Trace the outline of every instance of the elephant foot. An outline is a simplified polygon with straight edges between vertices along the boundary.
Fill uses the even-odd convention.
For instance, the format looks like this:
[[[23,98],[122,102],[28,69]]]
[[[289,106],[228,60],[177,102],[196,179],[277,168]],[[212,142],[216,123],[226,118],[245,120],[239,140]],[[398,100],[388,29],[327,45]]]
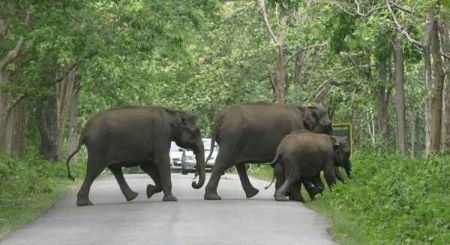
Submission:
[[[205,191],[204,200],[221,200],[221,198],[217,193],[217,191],[209,191],[207,190]]]
[[[252,189],[248,191],[244,192],[246,193],[246,197],[249,198],[250,198],[258,194],[259,192],[259,190],[255,188],[252,187]]]
[[[164,195],[163,200],[163,201],[167,202],[165,201],[178,201],[178,199],[174,196],[171,194],[167,195]]]
[[[125,195],[127,202],[129,202],[135,199],[138,195],[138,193],[133,191],[131,191],[125,194]]]
[[[78,198],[76,204],[78,206],[92,206],[93,204],[89,199],[85,198]]]
[[[311,200],[314,200],[316,195],[321,194],[321,196],[324,189],[324,187],[320,186],[313,186],[311,187],[306,188],[306,189]]]
[[[289,198],[287,196],[281,195],[275,195],[275,200],[278,201],[289,201]]]
[[[304,199],[299,197],[300,196],[289,196],[289,200],[291,201],[295,201],[302,202],[304,203]]]
[[[162,191],[162,188],[158,186],[153,186],[155,185],[148,184],[147,187],[147,192],[146,190],[147,195],[147,198],[152,198],[150,197],[154,194]]]

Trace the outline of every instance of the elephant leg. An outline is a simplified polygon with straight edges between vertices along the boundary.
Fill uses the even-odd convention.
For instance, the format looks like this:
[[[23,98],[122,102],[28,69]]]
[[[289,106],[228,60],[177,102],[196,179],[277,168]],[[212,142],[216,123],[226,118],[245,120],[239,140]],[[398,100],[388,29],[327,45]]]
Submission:
[[[302,182],[303,181],[299,180],[291,186],[290,191],[289,200],[296,201],[304,202],[303,195],[302,197],[301,190],[301,186]]]
[[[300,181],[300,173],[299,164],[288,164],[290,165],[285,164],[284,174],[285,176],[285,180],[283,184],[281,186],[275,193],[275,199],[278,201],[287,201],[288,199],[287,195],[288,191],[290,191],[294,184]]]
[[[95,178],[103,171],[105,167],[103,164],[103,160],[101,159],[95,159],[92,157],[90,157],[88,155],[88,159],[86,173],[84,180],[80,189],[78,192],[77,197],[77,206],[88,206],[93,205],[91,201],[89,200],[89,196],[90,188]]]
[[[316,195],[323,192],[324,188],[323,184],[320,178],[320,172],[319,174],[313,177],[309,178],[303,178],[303,183],[305,186],[306,191],[307,191],[309,196],[311,200],[314,200]]]
[[[336,182],[336,171],[335,173],[336,167],[330,161],[329,163],[325,165],[324,173],[327,184],[330,189],[330,191],[335,184]]]
[[[284,182],[285,180],[283,169],[281,165],[282,164],[276,164],[274,168],[274,174],[276,179],[275,186],[275,190],[274,197],[276,192],[279,189]]]
[[[275,199],[278,201],[288,201],[287,193],[294,183],[295,184],[298,180],[298,178],[292,175],[288,177],[282,185],[279,190],[276,191],[275,195]]]
[[[217,192],[218,185],[222,174],[224,173],[227,168],[232,167],[235,162],[235,156],[237,155],[235,151],[231,151],[235,145],[225,145],[221,146],[214,165],[212,171],[210,178],[205,188],[205,192],[204,199],[207,200],[221,200],[221,198]]]
[[[160,180],[162,189],[164,194],[163,201],[177,201],[177,199],[172,193],[171,172],[170,173],[169,155],[167,154],[162,154],[158,157],[155,157],[154,161],[156,170]]]
[[[256,195],[259,191],[259,190],[253,187],[248,177],[247,170],[245,166],[245,163],[240,163],[236,165],[236,166],[241,183],[242,186],[245,192],[247,198],[250,198]]]
[[[155,185],[148,184],[146,192],[147,192],[147,198],[151,198],[151,197],[153,194],[161,192],[163,190],[161,185],[161,181],[156,169],[155,166],[151,165],[154,163],[149,163],[151,164],[143,164],[140,166],[142,170],[150,176],[153,180],[155,184]]]
[[[130,201],[134,199],[138,196],[138,193],[133,191],[129,186],[126,181],[123,175],[123,173],[121,167],[115,166],[109,166],[108,168],[112,171],[119,185],[121,190],[127,201]]]

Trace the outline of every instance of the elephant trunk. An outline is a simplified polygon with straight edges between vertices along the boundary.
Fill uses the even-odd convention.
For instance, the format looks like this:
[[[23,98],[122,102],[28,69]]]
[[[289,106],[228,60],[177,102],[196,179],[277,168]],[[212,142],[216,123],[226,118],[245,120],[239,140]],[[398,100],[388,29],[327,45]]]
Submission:
[[[200,188],[204,185],[205,181],[205,153],[204,148],[203,141],[200,139],[196,146],[194,150],[194,153],[196,157],[196,163],[197,173],[199,177],[199,178],[198,182],[193,181],[192,183],[192,187],[196,189]]]
[[[347,166],[344,168],[348,178],[350,178],[348,179],[352,178],[352,172],[351,163],[349,162],[348,166]]]

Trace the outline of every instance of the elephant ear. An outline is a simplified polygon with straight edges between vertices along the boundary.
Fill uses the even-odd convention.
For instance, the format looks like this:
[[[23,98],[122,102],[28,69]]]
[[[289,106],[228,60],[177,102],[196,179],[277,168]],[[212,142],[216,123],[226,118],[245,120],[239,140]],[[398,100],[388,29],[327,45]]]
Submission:
[[[189,124],[193,117],[192,116],[190,113],[182,111],[177,111],[176,115],[175,126],[176,127],[179,129],[187,128],[189,125]]]
[[[302,106],[303,114],[303,118],[304,116],[303,122],[303,126],[307,129],[312,131],[316,122],[314,115],[314,112],[313,107],[309,106],[305,108],[303,107]]]
[[[333,146],[335,149],[340,146],[341,142],[339,138],[340,137],[334,136],[330,136],[330,139],[333,145]]]

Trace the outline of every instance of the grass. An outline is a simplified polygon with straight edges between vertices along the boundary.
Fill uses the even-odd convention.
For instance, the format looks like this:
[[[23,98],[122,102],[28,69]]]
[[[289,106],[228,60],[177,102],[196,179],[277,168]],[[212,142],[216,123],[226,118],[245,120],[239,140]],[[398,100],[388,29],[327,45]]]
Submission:
[[[21,158],[7,154],[0,154],[0,240],[4,238],[14,230],[24,224],[33,220],[51,207],[72,187],[79,183],[73,182],[66,178],[66,170],[65,166],[62,162],[54,163],[48,162],[33,156],[28,156]],[[79,173],[84,166],[77,166],[74,171]]]
[[[314,201],[307,201],[305,205],[328,217],[332,224],[332,233],[340,244],[450,244],[450,154],[446,153],[434,154],[427,158],[421,158],[413,159],[408,157],[392,154],[376,154],[361,152],[352,156],[354,177],[345,184],[338,184],[333,192],[325,191],[323,196],[319,197]],[[270,167],[260,166],[252,174],[266,179],[271,171]]]

